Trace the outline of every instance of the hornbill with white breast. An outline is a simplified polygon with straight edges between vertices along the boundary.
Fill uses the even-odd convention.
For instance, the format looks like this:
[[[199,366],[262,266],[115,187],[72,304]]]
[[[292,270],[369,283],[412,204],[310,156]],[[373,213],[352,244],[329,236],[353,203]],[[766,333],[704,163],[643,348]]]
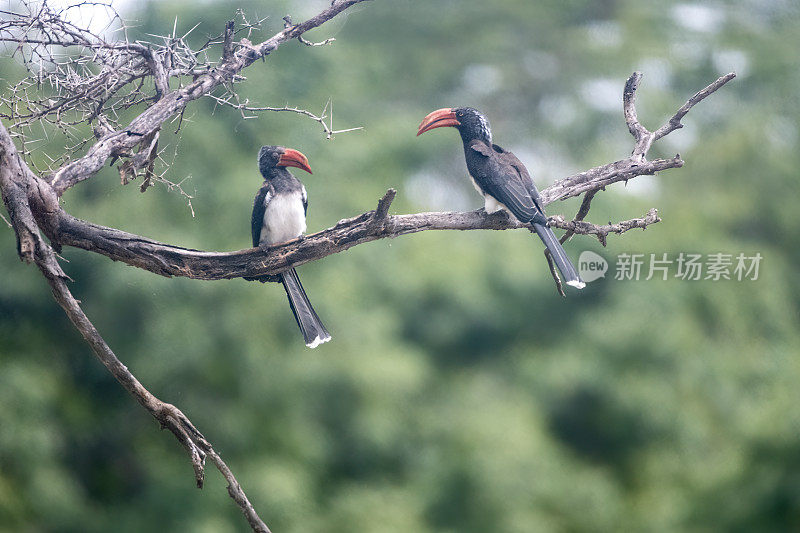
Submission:
[[[308,203],[306,190],[302,183],[285,168],[291,166],[312,173],[306,157],[299,151],[278,146],[263,146],[260,150],[258,156],[259,169],[265,181],[255,197],[251,220],[253,247],[266,247],[294,239],[302,235],[306,229],[306,215]],[[293,267],[277,276],[284,286],[292,310],[308,347],[314,348],[320,344],[329,341],[331,337],[310,303],[297,274]],[[275,276],[263,276],[245,279],[263,281],[275,281]]]
[[[530,224],[545,244],[567,284],[580,289],[585,285],[560,243],[550,228],[537,190],[526,168],[515,155],[492,143],[492,135],[489,123],[485,116],[475,109],[467,107],[439,109],[427,115],[419,126],[417,136],[437,127],[455,127],[460,133],[463,143],[467,167],[474,186],[484,198],[486,213],[493,213],[503,208],[523,223]]]

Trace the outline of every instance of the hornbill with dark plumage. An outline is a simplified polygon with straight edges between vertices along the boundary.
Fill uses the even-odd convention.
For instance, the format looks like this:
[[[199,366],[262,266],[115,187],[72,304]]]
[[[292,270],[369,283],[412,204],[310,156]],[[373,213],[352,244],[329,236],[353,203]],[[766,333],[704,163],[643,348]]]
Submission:
[[[312,174],[307,158],[299,151],[278,146],[263,146],[260,150],[258,156],[259,169],[265,181],[255,197],[252,215],[252,241],[254,247],[262,246],[266,247],[294,239],[302,235],[306,229],[306,215],[308,203],[306,190],[302,183],[288,171],[286,167],[296,167]],[[314,348],[320,344],[329,341],[331,337],[310,303],[297,274],[293,267],[277,276],[284,286],[292,310],[308,347]],[[244,279],[263,281],[275,281],[275,275]]]
[[[492,143],[492,135],[489,123],[485,116],[475,109],[467,107],[439,109],[426,116],[419,127],[417,136],[437,127],[455,127],[460,133],[463,143],[467,167],[474,186],[485,199],[485,211],[490,214],[504,208],[521,222],[530,224],[546,246],[567,284],[580,289],[585,285],[560,243],[550,228],[537,190],[526,168],[515,155]]]

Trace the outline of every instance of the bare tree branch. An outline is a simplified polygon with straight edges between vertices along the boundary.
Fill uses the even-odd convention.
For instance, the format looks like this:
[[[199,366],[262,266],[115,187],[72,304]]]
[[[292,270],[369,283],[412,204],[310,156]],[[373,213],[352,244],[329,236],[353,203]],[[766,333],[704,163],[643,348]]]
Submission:
[[[330,44],[336,40],[335,38],[328,38],[323,41],[319,42],[315,42],[309,41],[302,37],[303,36],[298,36],[298,41],[307,46],[315,47],[316,46],[324,46]],[[284,24],[284,28],[290,28],[292,25],[292,19],[290,15],[283,16]]]
[[[254,248],[231,252],[205,252],[162,243],[144,237],[82,221],[59,209],[47,225],[49,238],[56,243],[85,249],[164,276],[179,276],[209,280],[276,274],[284,270],[340,252],[365,242],[430,230],[514,229],[528,227],[502,213],[488,215],[482,210],[463,213],[423,213],[403,215],[388,215],[388,207],[383,203],[386,215],[381,224],[374,224],[375,212],[371,211],[353,218],[343,220],[331,228],[267,249]],[[593,194],[611,184],[683,165],[679,156],[669,159],[645,160],[633,155],[627,159],[599,166],[559,180],[540,193],[544,205],[586,193]],[[583,222],[588,213],[589,203],[584,203],[575,220],[567,223],[560,217],[552,217],[552,223],[575,234],[594,235],[603,243],[609,233],[621,233],[635,227],[643,227],[660,221],[654,211],[643,218],[603,227]],[[626,89],[632,85],[630,79],[626,87],[625,98],[633,97]]]
[[[597,225],[576,219],[571,221],[567,221],[560,215],[548,218],[551,226],[567,230],[568,234],[592,235],[596,236],[602,245],[605,246],[607,236],[612,233],[621,234],[635,228],[646,229],[647,226],[661,221],[657,209],[651,208],[644,217],[621,221],[617,223],[611,223],[604,225]]]
[[[423,213],[386,216],[381,224],[374,224],[376,211],[367,212],[353,218],[341,220],[333,227],[268,249],[254,248],[230,252],[205,252],[162,243],[144,237],[82,221],[64,212],[59,213],[55,233],[48,235],[54,242],[88,250],[164,276],[180,276],[206,280],[225,279],[272,274],[346,250],[356,245],[375,240],[431,230],[519,229],[529,227],[501,212],[489,215],[480,209],[475,211],[460,213]],[[546,206],[554,201],[579,195],[585,190],[597,190],[611,183],[655,171],[652,166],[643,165],[627,167],[620,173],[620,165],[611,164],[584,172],[561,180],[541,192],[542,201]],[[589,226],[574,226],[573,233],[582,234]],[[389,211],[384,197],[381,210]],[[594,177],[586,180],[586,175]]]
[[[657,140],[661,138],[675,130],[683,127],[680,121],[688,112],[692,107],[733,79],[737,75],[734,73],[730,73],[717,79],[717,80],[695,94],[684,104],[668,122],[655,131],[653,140]]]
[[[626,123],[635,143],[631,156],[625,161],[611,164],[615,166],[624,163],[612,172],[615,178],[621,177],[627,182],[624,162],[634,166],[647,163],[646,155],[654,141],[683,126],[680,121],[694,105],[717,90],[735,77],[734,72],[720,78],[697,93],[687,101],[667,123],[654,133],[649,131],[639,122],[635,104],[635,94],[642,77],[641,73],[635,71],[626,82],[623,92],[623,111]],[[582,222],[588,214],[595,194],[601,188],[587,191],[575,219],[570,223],[565,223],[559,216],[563,228],[568,230],[560,240],[562,244],[576,233],[575,229],[581,227],[580,233],[596,235],[602,245],[606,246],[606,237],[610,232],[621,233],[633,227],[640,227],[644,229],[647,225],[661,221],[655,209],[651,209],[646,217],[622,222],[616,225],[598,226]],[[544,251],[557,290],[562,296],[566,296],[559,276],[548,250]],[[667,160],[662,163],[666,168],[680,167],[683,163],[677,154],[672,160]],[[579,176],[578,181],[589,176]],[[593,171],[587,171],[590,176]]]
[[[653,134],[640,124],[635,106],[635,95],[642,77],[641,73],[635,71],[626,82],[623,94],[623,110],[627,126],[631,134],[635,140],[635,146],[631,157],[638,160],[643,160],[653,141]]]
[[[48,280],[55,299],[64,310],[70,320],[84,338],[98,358],[125,389],[165,428],[172,432],[188,453],[195,473],[195,478],[198,489],[203,487],[205,475],[205,460],[209,457],[228,483],[228,492],[240,508],[254,531],[268,533],[269,529],[260,518],[228,466],[211,445],[184,414],[175,406],[161,401],[148,391],[116,356],[84,313],[67,287],[65,280],[51,271],[46,262],[37,261],[37,265]]]

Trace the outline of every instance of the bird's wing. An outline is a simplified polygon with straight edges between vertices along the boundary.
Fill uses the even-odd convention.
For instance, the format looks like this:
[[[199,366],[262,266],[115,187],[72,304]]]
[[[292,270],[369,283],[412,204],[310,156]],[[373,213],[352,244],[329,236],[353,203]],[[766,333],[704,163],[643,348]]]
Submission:
[[[536,216],[539,211],[526,181],[531,181],[527,172],[517,158],[513,158],[521,166],[521,171],[508,161],[506,155],[514,155],[507,152],[498,152],[482,141],[471,141],[469,147],[474,151],[486,157],[485,163],[478,166],[473,177],[486,192],[508,208],[514,216],[523,222],[529,222]]]
[[[502,160],[509,164],[519,174],[519,178],[526,187],[536,207],[543,216],[544,214],[544,210],[539,193],[527,169],[521,161],[511,152],[500,149],[503,152],[499,156]]]
[[[469,142],[469,147],[474,151],[486,157],[490,157],[494,156],[494,152],[491,146],[480,140],[473,140]]]
[[[252,241],[254,247],[259,246],[265,211],[268,203],[273,198],[273,191],[271,186],[266,181],[259,190],[255,198],[254,203],[251,220]]]

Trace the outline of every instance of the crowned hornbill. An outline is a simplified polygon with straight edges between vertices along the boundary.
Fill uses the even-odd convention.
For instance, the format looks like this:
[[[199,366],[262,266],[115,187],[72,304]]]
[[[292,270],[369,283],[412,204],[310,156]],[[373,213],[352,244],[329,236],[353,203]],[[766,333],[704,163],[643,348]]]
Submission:
[[[455,127],[460,133],[463,143],[468,171],[475,187],[484,198],[486,213],[493,213],[504,208],[521,222],[531,224],[549,251],[567,284],[580,289],[585,286],[559,241],[550,228],[537,190],[526,168],[515,155],[492,143],[492,136],[489,123],[485,116],[475,109],[467,107],[439,109],[427,115],[419,126],[417,136],[437,127]]]
[[[311,173],[307,158],[299,151],[278,146],[263,146],[260,150],[258,156],[259,169],[265,181],[255,198],[251,219],[253,247],[267,246],[288,241],[298,237],[306,231],[307,193],[302,183],[287,170],[288,166],[296,167]],[[320,344],[329,341],[331,337],[313,308],[301,284],[296,270],[292,268],[277,276],[284,286],[292,310],[308,347],[314,348]],[[246,279],[262,281],[275,281],[275,276],[266,276]]]

